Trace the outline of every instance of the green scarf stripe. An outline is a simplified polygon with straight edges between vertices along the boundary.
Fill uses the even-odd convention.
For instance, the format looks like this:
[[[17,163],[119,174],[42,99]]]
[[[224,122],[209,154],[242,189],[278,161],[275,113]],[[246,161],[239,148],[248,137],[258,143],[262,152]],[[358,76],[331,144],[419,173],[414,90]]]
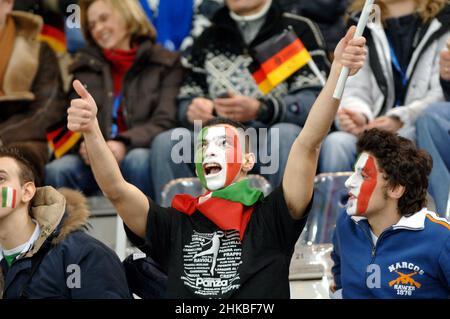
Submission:
[[[7,187],[3,187],[2,190],[2,206],[3,208],[6,207],[7,201],[7,195],[8,191]]]
[[[213,192],[211,197],[216,198],[220,198],[231,201],[235,202],[239,202],[246,206],[251,206],[260,200],[264,198],[263,192],[259,190],[254,188],[250,188],[248,178],[241,181],[233,184],[223,189],[218,190]]]
[[[204,171],[203,166],[203,148],[202,144],[204,140],[206,137],[208,130],[207,126],[201,130],[198,136],[197,143],[199,143],[200,147],[198,148],[197,149],[195,156],[195,164],[197,175],[200,180],[201,184],[206,188],[206,180]]]

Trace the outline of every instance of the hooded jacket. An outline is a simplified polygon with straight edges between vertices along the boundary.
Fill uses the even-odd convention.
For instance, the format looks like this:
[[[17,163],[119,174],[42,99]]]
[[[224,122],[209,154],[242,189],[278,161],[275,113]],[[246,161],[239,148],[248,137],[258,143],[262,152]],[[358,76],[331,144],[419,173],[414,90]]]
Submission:
[[[439,77],[439,54],[445,46],[447,40],[450,36],[450,8],[445,8],[441,13],[424,26],[415,37],[414,50],[406,72],[408,80],[407,89],[403,105],[395,107],[395,89],[392,62],[389,43],[383,27],[380,23],[369,22],[364,35],[367,39],[368,57],[362,69],[355,75],[349,78],[341,102],[341,106],[364,114],[369,121],[379,116],[385,115],[398,117],[404,124],[405,128],[413,126],[420,113],[430,104],[444,99]]]
[[[102,243],[83,232],[87,227],[89,213],[85,198],[78,192],[66,189],[56,190],[50,187],[39,188],[32,202],[31,216],[39,224],[41,232],[37,240],[28,252],[18,256],[9,268],[5,260],[0,260],[0,295],[7,299],[29,298],[34,299],[89,299],[93,298],[114,299],[130,298],[128,287],[122,264],[114,252]],[[44,256],[30,280],[30,271],[39,259],[43,252]]]

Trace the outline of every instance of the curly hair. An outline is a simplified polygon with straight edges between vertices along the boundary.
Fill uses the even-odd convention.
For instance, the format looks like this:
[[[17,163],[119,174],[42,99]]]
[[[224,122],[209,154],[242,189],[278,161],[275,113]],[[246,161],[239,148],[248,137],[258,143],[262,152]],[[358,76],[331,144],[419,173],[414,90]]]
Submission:
[[[418,13],[424,23],[428,22],[438,15],[445,7],[450,2],[447,0],[415,0],[416,6],[416,13]],[[351,14],[356,13],[362,11],[363,5],[364,7],[365,0],[353,0],[348,9],[348,13]],[[387,8],[383,1],[375,0],[375,4],[379,6],[381,11],[382,20],[384,21],[387,13]]]
[[[405,192],[399,200],[398,205],[399,213],[403,216],[410,216],[422,209],[427,203],[426,199],[428,184],[428,177],[432,168],[432,158],[426,151],[418,149],[413,142],[396,134],[382,130],[376,129],[371,129],[365,131],[359,138],[357,144],[357,149],[358,153],[365,152],[369,153],[375,157],[379,168],[391,188],[400,185],[405,187]]]

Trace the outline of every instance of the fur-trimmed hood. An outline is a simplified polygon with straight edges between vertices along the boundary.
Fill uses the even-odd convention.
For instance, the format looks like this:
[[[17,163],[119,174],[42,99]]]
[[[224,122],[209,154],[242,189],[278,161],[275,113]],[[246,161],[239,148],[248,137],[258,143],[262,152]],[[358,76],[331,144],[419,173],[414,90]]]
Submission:
[[[86,198],[79,192],[65,188],[55,189],[47,186],[47,187],[38,188],[35,196],[32,202],[31,215],[38,223],[41,229],[41,233],[32,250],[27,253],[24,257],[31,257],[40,249],[42,245],[53,232],[57,231],[57,234],[52,243],[56,245],[66,238],[71,233],[78,230],[84,229],[88,226],[89,211]]]
[[[42,29],[43,21],[41,17],[36,15],[24,12],[14,11],[9,15],[13,18],[16,28],[16,35],[10,60],[7,67],[4,77],[3,86],[4,96],[0,97],[0,101],[34,100],[35,96],[31,91],[32,85],[39,67],[39,56],[41,43],[37,39]]]

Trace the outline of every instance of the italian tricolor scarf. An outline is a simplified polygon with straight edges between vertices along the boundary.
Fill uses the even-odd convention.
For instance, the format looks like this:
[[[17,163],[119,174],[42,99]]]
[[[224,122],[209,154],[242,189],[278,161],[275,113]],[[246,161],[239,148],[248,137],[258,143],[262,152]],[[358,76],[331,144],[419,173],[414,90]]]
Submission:
[[[253,211],[254,205],[265,197],[262,192],[249,186],[248,179],[235,183],[225,188],[215,191],[206,193],[198,197],[193,197],[186,194],[176,195],[172,202],[172,207],[177,210],[190,216],[197,210],[201,213],[222,230],[235,230],[239,231],[241,242]]]

